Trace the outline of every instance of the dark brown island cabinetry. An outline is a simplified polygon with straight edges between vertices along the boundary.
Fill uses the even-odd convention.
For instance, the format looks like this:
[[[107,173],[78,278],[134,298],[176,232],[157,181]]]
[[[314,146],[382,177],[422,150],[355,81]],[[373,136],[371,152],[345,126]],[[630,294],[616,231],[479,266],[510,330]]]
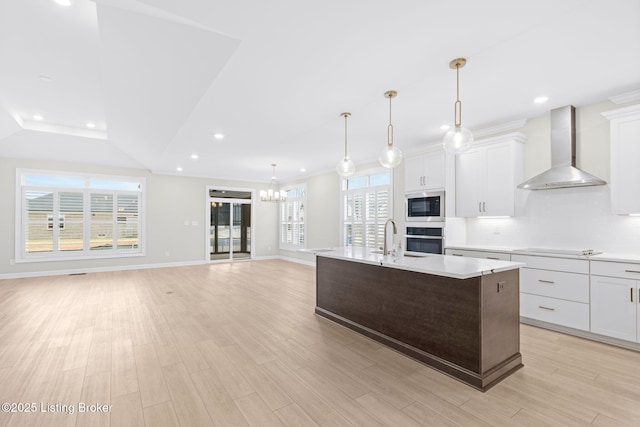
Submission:
[[[317,256],[317,296],[315,313],[362,334],[480,390],[484,391],[523,366],[521,362],[519,331],[519,276],[517,268],[496,273],[461,279],[354,261]]]

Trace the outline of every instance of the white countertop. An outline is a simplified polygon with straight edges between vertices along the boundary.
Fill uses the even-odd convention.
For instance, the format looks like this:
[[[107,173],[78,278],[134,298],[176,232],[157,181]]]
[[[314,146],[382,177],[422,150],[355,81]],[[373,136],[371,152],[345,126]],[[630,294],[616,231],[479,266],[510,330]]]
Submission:
[[[597,261],[620,262],[635,263],[640,264],[640,253],[625,253],[603,252],[602,254],[586,256],[582,255],[577,255],[555,254],[546,253],[524,252],[520,250],[524,247],[516,247],[469,245],[455,245],[453,246],[446,246],[446,249],[470,250],[492,252],[496,252],[522,255],[541,256],[557,258],[564,258],[581,259]]]
[[[444,248],[448,249],[469,250],[484,251],[500,253],[510,253],[520,248],[520,247],[491,246],[471,245],[457,245],[459,246],[453,245],[455,246],[447,246]]]
[[[598,255],[591,256],[590,259],[594,261],[605,261],[622,262],[635,263],[640,264],[640,253],[617,253],[605,252]]]
[[[524,263],[472,258],[433,254],[417,257],[405,256],[396,260],[390,256],[386,257],[367,248],[355,247],[349,247],[331,248],[325,248],[318,250],[309,249],[308,252],[314,252],[318,256],[345,260],[423,273],[460,279],[464,279],[520,268]]]

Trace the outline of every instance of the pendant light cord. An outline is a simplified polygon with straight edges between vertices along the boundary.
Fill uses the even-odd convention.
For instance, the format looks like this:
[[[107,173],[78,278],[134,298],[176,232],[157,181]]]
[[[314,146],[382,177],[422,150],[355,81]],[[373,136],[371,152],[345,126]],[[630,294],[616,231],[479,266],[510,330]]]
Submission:
[[[393,95],[389,94],[389,114],[388,137],[388,146],[389,148],[393,147],[393,134],[392,115],[392,106],[391,104]]]
[[[460,65],[458,62],[456,65],[456,101],[454,105],[454,115],[455,127],[461,127],[461,118],[462,114],[461,109],[461,103],[459,93],[459,73]]]
[[[344,155],[344,159],[346,159],[348,158],[347,151],[347,122],[348,114],[344,114],[345,124],[345,146]]]

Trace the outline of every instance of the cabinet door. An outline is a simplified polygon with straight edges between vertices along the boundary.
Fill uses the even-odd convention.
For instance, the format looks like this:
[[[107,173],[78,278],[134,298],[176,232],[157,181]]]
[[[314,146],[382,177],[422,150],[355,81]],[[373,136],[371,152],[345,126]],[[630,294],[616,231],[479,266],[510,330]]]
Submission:
[[[423,186],[424,174],[424,161],[423,156],[415,156],[413,157],[407,157],[405,160],[405,191],[422,190]]]
[[[444,151],[439,151],[424,155],[424,177],[423,184],[425,189],[429,190],[444,189],[445,187],[445,155]]]
[[[591,332],[630,341],[636,341],[637,320],[636,315],[638,305],[636,301],[637,293],[637,284],[635,280],[615,278],[600,276],[591,276]]]
[[[485,182],[483,206],[483,215],[510,216],[514,216],[514,197],[515,193],[514,178],[514,160],[512,154],[513,146],[505,144],[487,147],[485,153]]]
[[[638,167],[638,159],[640,159],[640,124],[640,112],[632,116],[611,120],[611,197],[613,214],[629,214],[640,213],[640,167]]]
[[[475,150],[456,155],[456,216],[461,217],[476,217],[482,215],[483,187],[483,150]]]

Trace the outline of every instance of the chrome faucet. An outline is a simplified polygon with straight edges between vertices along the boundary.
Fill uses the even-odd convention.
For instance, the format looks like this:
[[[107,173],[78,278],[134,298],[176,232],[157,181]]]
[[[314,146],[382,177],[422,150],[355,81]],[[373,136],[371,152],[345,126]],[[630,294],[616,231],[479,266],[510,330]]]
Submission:
[[[387,241],[387,226],[390,222],[393,226],[393,235],[397,235],[397,228],[395,223],[393,219],[389,219],[385,222],[384,229],[384,238],[383,255],[388,257],[389,253]]]

